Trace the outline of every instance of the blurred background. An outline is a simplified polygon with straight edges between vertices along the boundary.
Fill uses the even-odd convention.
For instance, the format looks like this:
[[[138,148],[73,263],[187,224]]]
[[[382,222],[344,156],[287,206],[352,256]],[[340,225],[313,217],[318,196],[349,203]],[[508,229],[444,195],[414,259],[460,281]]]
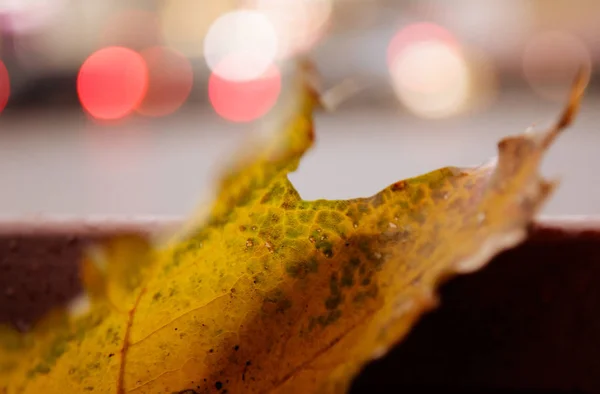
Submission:
[[[394,181],[448,165],[475,165],[495,154],[498,138],[520,132],[533,124],[547,125],[557,117],[577,68],[590,65],[594,75],[575,129],[563,136],[544,164],[544,174],[562,179],[562,186],[544,214],[600,214],[600,129],[600,99],[597,76],[600,63],[600,2],[593,0],[460,0],[451,1],[353,0],[118,0],[0,0],[0,215],[185,215],[210,194],[212,182],[229,156],[252,129],[277,103],[293,58],[308,55],[316,62],[326,88],[333,88],[347,96],[336,111],[317,114],[317,145],[291,177],[304,199],[369,196]]]

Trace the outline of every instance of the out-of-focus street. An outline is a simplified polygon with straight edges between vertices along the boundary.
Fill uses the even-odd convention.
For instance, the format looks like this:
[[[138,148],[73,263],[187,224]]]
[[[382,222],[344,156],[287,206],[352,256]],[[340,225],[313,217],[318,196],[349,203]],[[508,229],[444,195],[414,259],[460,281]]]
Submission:
[[[151,121],[139,118],[111,127],[89,123],[83,115],[74,111],[68,114],[38,113],[23,117],[2,119],[0,138],[0,215],[47,214],[78,215],[90,214],[139,215],[186,215],[202,200],[209,198],[212,182],[225,158],[233,152],[251,130],[250,126],[227,123],[208,110],[195,111],[188,109],[179,116]],[[541,127],[550,123],[559,113],[560,105],[542,101],[533,95],[515,93],[502,96],[488,112],[442,120],[424,120],[387,109],[367,108],[340,108],[337,112],[317,115],[317,146],[308,153],[299,170],[290,177],[304,198],[345,198],[369,195],[395,181],[447,165],[465,166],[479,164],[495,154],[497,141],[503,136],[520,132],[536,121]],[[582,111],[574,126],[557,141],[543,166],[545,175],[562,179],[561,186],[544,210],[545,214],[600,214],[600,97],[590,94],[585,98]]]

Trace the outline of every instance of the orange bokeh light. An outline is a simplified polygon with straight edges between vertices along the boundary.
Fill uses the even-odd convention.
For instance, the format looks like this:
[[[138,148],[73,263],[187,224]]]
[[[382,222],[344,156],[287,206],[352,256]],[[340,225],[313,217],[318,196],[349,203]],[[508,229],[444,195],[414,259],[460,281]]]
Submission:
[[[8,71],[6,67],[2,61],[0,61],[0,112],[2,112],[6,106],[10,95],[10,80]]]
[[[106,120],[113,120],[125,117],[135,109],[145,96],[148,85],[148,69],[144,59],[141,55],[130,49],[122,47],[107,47],[97,51],[87,58],[80,69],[77,80],[77,89],[80,101],[84,109],[94,118]]]
[[[148,89],[146,95],[136,111],[142,114],[155,117],[168,115],[176,111],[187,99],[192,89],[193,81],[193,71],[190,62],[185,56],[174,50],[166,47],[156,46],[142,51],[141,54],[145,61],[149,72]]]
[[[208,88],[209,99],[214,109],[221,117],[234,122],[248,122],[258,119],[267,113],[275,104],[281,90],[281,76],[280,72],[276,66],[272,65],[263,75],[256,79],[245,81],[233,81],[224,79],[214,72],[210,76]]]

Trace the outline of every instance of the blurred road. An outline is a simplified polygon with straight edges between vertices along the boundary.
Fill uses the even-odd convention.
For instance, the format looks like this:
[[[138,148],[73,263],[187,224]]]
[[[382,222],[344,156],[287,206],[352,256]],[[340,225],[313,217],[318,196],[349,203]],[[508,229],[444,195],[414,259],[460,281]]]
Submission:
[[[40,113],[23,116],[1,116],[0,121],[0,215],[60,214],[73,215],[184,215],[196,207],[199,201],[208,197],[212,180],[223,160],[249,132],[249,126],[230,125],[207,110],[193,110],[189,107],[176,116],[158,120],[136,119],[114,126],[93,124],[80,113]],[[512,93],[502,97],[487,111],[448,120],[422,120],[392,109],[361,108],[343,108],[334,113],[319,115],[317,119],[317,146],[307,155],[300,168],[291,178],[304,198],[345,198],[370,195],[394,181],[448,165],[477,165],[496,153],[496,141],[504,135],[521,132],[534,121],[546,126],[558,115],[560,104],[545,102],[531,95]],[[552,149],[544,165],[544,174],[562,179],[561,187],[545,209],[543,214],[600,214],[600,95],[590,96],[585,99],[581,114],[574,127],[565,134]]]

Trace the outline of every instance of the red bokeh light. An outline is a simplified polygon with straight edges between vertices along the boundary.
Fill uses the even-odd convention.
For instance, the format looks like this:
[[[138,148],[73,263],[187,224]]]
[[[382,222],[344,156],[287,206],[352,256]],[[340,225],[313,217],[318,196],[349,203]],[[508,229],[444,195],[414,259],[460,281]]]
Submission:
[[[281,74],[276,66],[272,65],[262,76],[256,79],[247,81],[232,81],[224,79],[214,72],[210,76],[208,88],[209,98],[214,109],[221,117],[234,122],[247,122],[258,119],[267,113],[275,105],[281,89]]]
[[[185,56],[174,50],[169,48],[156,46],[142,51],[141,54],[145,61],[149,71],[149,77],[148,90],[145,97],[137,109],[138,112],[147,116],[164,116],[175,112],[187,99],[191,91],[193,83],[193,71],[190,62]]]
[[[0,61],[0,112],[2,112],[6,106],[10,95],[10,80],[8,71],[6,67],[2,61]]]
[[[398,31],[392,39],[388,47],[387,56],[387,62],[389,67],[391,67],[399,54],[409,45],[412,44],[425,41],[440,41],[449,46],[458,47],[459,45],[453,34],[444,28],[436,24],[428,22],[419,22],[407,26]]]
[[[145,62],[141,55],[130,49],[122,47],[108,47],[99,50],[92,54],[82,65],[77,80],[77,89],[80,101],[84,109],[94,118],[106,120],[120,119],[126,116],[136,108],[145,96],[148,84],[148,70]]]

